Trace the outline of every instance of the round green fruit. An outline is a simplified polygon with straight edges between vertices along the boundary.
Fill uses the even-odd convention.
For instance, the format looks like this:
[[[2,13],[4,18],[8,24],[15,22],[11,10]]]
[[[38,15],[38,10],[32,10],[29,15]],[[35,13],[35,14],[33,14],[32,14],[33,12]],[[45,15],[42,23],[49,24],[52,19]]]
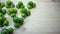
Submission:
[[[0,22],[0,27],[3,27],[3,22]]]
[[[16,4],[16,8],[20,9],[19,8],[21,7],[17,5]]]
[[[25,18],[26,16],[26,14],[25,13],[21,13],[21,16]]]
[[[1,1],[1,6],[4,7],[6,5],[2,2]]]
[[[8,0],[7,2],[6,0],[6,3],[7,5],[11,5],[12,3],[12,2]]]
[[[0,16],[3,16],[2,12],[1,14],[0,12]]]
[[[23,13],[24,13],[28,10],[25,8],[21,8],[20,12]]]
[[[21,22],[24,22],[24,19],[23,18],[19,18],[20,23]]]
[[[33,8],[37,7],[36,6],[36,3],[33,3]]]
[[[7,14],[6,13],[6,10],[4,8],[2,11],[3,15]]]
[[[12,13],[8,12],[6,13],[9,15]]]
[[[4,26],[8,26],[9,24],[10,23],[6,20],[4,20],[3,25]]]
[[[5,21],[6,19],[6,17],[4,16],[2,16]]]
[[[14,27],[19,28],[20,24],[18,23],[14,23]]]
[[[3,30],[2,28],[1,34],[9,34],[8,30],[5,28]]]
[[[18,23],[19,22],[19,18],[15,16],[14,18],[13,16],[13,21]]]
[[[16,13],[14,13],[10,14],[11,17],[15,17],[16,15]]]
[[[11,28],[8,28],[9,34],[13,34],[13,30],[14,32],[13,28],[9,27]]]
[[[0,13],[2,13],[2,9],[0,9]]]
[[[26,7],[29,9],[33,8],[29,5]]]
[[[17,10],[13,8],[11,8],[8,10],[8,14],[17,13]]]
[[[22,6],[23,4],[22,0],[21,2],[20,0],[18,3],[18,6]]]
[[[16,6],[13,4],[12,3],[11,8],[14,8]]]
[[[26,12],[27,17],[28,15],[29,17],[31,13],[28,9]]]
[[[19,24],[22,25],[24,21],[24,19],[23,18],[19,18]]]
[[[8,5],[4,5],[7,7],[5,8],[10,8],[12,6]]]
[[[24,4],[23,6],[22,4],[21,8],[25,8]]]
[[[0,22],[4,21],[3,20],[3,17],[1,15],[0,17]]]
[[[33,7],[33,2],[31,1],[29,1],[28,4],[29,5],[32,7]]]

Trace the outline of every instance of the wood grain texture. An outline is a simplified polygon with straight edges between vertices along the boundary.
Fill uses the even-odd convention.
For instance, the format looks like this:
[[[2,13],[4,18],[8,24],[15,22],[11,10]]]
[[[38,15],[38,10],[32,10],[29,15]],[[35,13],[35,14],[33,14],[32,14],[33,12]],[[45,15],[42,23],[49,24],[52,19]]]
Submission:
[[[13,22],[11,17],[8,15],[7,14],[5,15],[8,20],[9,20],[10,24],[11,25],[6,28],[11,27],[12,27],[15,29],[14,31],[14,34],[60,34],[60,3],[56,2],[52,2],[51,0],[48,1],[48,0],[45,1],[45,0],[41,0],[42,1],[43,1],[45,2],[39,2],[41,1],[40,0],[33,0],[32,1],[36,2],[37,5],[36,8],[34,8],[30,10],[31,12],[31,16],[30,16],[25,19],[25,23],[21,28],[17,29],[16,29],[13,27]],[[30,0],[25,1],[27,0],[20,0],[22,1],[23,1],[24,5],[27,6],[27,2]],[[19,0],[10,0],[14,2],[14,4],[18,4],[17,3]],[[21,18],[20,13],[18,13],[17,15],[19,18],[20,16]],[[0,30],[2,29],[1,27]],[[19,8],[18,11],[19,12]],[[4,26],[3,28],[5,28]],[[3,0],[3,2],[4,2],[4,1]],[[51,2],[50,3],[50,1],[51,1]]]

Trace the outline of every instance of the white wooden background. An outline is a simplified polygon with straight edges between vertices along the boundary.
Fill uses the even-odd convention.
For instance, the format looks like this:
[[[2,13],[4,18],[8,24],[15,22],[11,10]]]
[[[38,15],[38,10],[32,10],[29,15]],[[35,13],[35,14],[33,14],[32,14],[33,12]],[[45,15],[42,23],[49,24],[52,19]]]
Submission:
[[[31,12],[31,16],[27,17],[25,20],[25,24],[20,28],[16,30],[14,30],[14,34],[60,34],[60,3],[59,2],[60,0],[56,0],[54,3],[52,0],[32,0],[32,1],[36,2],[37,6],[36,8],[30,10]],[[12,27],[11,26],[15,29],[13,26],[12,18],[8,15],[7,14],[5,15],[6,17],[9,21],[10,22],[10,26],[8,27]],[[24,5],[26,6],[28,1],[30,0],[20,0],[22,1],[23,1]],[[12,0],[16,5],[19,0]],[[0,0],[1,1],[6,2],[4,0]],[[18,15],[17,13],[18,17],[20,16]],[[1,26],[0,29],[2,29]],[[18,12],[19,12],[19,11],[18,10]]]

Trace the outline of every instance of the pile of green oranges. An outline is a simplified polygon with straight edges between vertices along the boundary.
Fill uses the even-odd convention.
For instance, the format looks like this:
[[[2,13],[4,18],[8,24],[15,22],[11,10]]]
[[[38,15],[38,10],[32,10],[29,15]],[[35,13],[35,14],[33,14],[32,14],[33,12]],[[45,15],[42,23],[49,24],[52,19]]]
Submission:
[[[31,15],[30,9],[35,8],[36,7],[36,3],[33,2],[31,1],[28,2],[27,7],[28,9],[26,9],[22,1],[19,1],[16,6],[14,5],[14,3],[11,1],[10,0],[6,1],[6,4],[2,2],[0,2],[0,27],[7,26],[9,25],[9,22],[6,17],[4,16],[6,13],[11,16],[13,18],[14,26],[15,28],[19,28],[20,26],[23,25],[24,22],[24,18],[28,17],[29,16]],[[2,29],[1,34],[13,34],[13,28],[8,28],[7,30],[6,28]],[[15,15],[17,14],[17,9],[20,9],[20,12],[22,17],[20,18]],[[5,7],[9,10],[3,9]],[[15,8],[15,7],[17,7]],[[16,9],[16,8],[18,8]]]

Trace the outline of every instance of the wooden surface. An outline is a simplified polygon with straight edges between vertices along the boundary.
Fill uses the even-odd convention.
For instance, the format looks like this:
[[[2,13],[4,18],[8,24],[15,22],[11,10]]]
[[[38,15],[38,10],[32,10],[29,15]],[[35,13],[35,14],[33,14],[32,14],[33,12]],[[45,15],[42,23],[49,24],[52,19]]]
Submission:
[[[11,25],[7,27],[12,27],[15,29],[14,31],[14,34],[60,34],[60,3],[56,2],[40,2],[40,0],[34,0],[36,1],[32,0],[32,1],[36,2],[37,6],[36,8],[30,10],[31,12],[31,16],[30,16],[25,19],[25,23],[21,28],[17,29],[16,29],[13,27],[13,22],[11,17],[8,15],[7,14],[5,15],[8,20],[9,20],[10,24]],[[28,4],[26,3],[30,0],[22,0],[25,6]],[[13,0],[14,3],[17,4],[17,2],[20,0]],[[17,14],[19,18],[20,17],[19,13]],[[17,11],[19,12],[19,10]],[[3,28],[5,28],[4,26]],[[0,29],[2,29],[1,27]],[[41,1],[42,1],[43,0],[41,0]],[[52,0],[50,0],[50,1],[51,1]],[[4,1],[3,0],[3,2],[4,2]]]

